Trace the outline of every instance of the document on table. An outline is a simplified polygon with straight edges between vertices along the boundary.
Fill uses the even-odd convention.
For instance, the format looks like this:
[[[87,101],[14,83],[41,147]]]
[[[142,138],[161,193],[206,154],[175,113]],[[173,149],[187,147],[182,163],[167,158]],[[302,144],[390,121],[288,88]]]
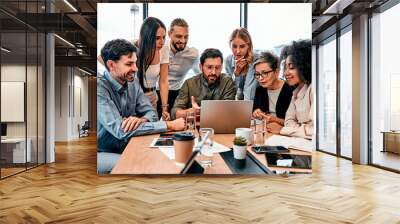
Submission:
[[[166,155],[169,159],[174,160],[175,156],[174,149],[174,147],[159,147],[159,150]],[[218,143],[214,141],[213,144],[213,153],[218,153],[227,151],[231,150],[230,148]],[[197,142],[197,137],[195,140],[196,144]]]
[[[272,136],[268,138],[265,142],[266,145],[273,146],[282,146],[286,148],[290,148],[304,151],[311,152],[314,148],[313,142],[310,140],[302,138],[277,135],[272,135]]]

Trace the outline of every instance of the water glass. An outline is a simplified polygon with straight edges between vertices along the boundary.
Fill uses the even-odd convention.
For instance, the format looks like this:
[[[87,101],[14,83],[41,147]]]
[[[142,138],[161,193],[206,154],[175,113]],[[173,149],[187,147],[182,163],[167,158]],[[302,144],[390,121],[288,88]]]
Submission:
[[[196,125],[196,119],[195,112],[191,111],[188,111],[186,114],[186,124],[185,131],[187,131],[193,133],[193,135],[195,135]]]
[[[259,120],[253,119],[251,127],[253,129],[254,137],[253,144],[256,146],[264,145],[265,140],[266,124],[266,120]]]
[[[201,165],[205,168],[210,167],[212,166],[213,158],[213,152],[214,154],[213,148],[213,144],[214,130],[211,128],[201,128],[199,132],[199,139],[204,139],[207,133],[209,133],[208,136],[201,149],[199,157],[198,156]]]

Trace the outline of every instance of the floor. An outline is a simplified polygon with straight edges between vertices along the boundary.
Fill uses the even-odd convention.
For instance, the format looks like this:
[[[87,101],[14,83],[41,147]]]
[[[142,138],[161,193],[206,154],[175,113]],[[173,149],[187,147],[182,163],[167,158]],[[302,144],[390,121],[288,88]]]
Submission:
[[[19,168],[19,167],[17,168],[1,168],[1,176],[2,178],[5,177],[21,172],[23,172],[25,170],[25,166],[24,168]]]
[[[35,164],[31,163],[29,164],[28,162],[27,167],[25,167],[25,164],[18,164],[16,167],[8,166],[6,168],[2,167],[1,170],[1,178],[5,178],[5,177],[9,176],[25,171],[27,169],[31,169],[37,166],[35,162]]]
[[[400,171],[400,154],[398,154],[390,152],[383,152],[376,150],[373,155],[373,164],[375,164],[393,169],[398,170]]]
[[[199,177],[147,176],[97,176],[96,171],[96,141],[94,137],[89,137],[66,144],[56,144],[56,163],[39,167],[0,181],[0,223],[172,223],[342,223],[400,223],[400,174],[394,173],[369,166],[353,165],[350,161],[338,158],[316,151],[313,156],[313,174],[286,177],[280,176],[237,176]]]

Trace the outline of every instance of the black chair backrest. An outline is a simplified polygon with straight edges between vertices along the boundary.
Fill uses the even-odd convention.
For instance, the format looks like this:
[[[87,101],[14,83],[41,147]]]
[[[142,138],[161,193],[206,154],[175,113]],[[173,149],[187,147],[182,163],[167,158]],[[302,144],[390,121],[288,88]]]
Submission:
[[[89,121],[85,121],[84,126],[83,124],[82,129],[89,129],[90,128],[89,123]]]

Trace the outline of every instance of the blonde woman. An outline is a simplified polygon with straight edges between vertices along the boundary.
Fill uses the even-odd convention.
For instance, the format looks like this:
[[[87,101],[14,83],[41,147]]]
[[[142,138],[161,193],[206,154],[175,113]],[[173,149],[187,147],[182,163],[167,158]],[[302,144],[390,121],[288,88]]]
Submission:
[[[254,72],[253,64],[255,57],[253,51],[253,47],[251,37],[247,29],[243,28],[238,28],[233,31],[230,37],[229,44],[232,51],[232,54],[228,56],[225,60],[225,68],[227,73],[232,76],[237,88],[237,92],[236,99],[243,100],[253,100],[258,83],[254,76]]]

